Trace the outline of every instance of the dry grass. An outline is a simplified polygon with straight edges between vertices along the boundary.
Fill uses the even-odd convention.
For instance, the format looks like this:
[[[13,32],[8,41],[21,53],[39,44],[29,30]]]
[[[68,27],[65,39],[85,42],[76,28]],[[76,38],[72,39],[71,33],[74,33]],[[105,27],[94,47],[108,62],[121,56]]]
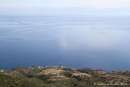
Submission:
[[[57,75],[63,73],[61,72],[65,72],[63,70],[59,69],[55,69],[51,68],[53,69],[47,69],[42,71],[40,74],[48,75],[49,74]]]
[[[77,72],[73,73],[73,76],[77,76],[86,77],[84,76],[88,77],[91,77],[91,75],[84,73]]]

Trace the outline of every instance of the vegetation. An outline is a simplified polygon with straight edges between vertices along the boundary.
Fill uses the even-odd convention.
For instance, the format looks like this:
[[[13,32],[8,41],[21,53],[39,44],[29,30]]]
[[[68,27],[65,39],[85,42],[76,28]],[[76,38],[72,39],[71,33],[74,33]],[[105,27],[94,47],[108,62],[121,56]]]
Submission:
[[[61,69],[57,67],[45,67],[47,68],[40,67],[26,68],[22,67],[18,67],[9,71],[5,71],[0,73],[0,87],[129,87],[130,81],[130,73],[129,71],[123,72],[117,72],[119,71],[113,72],[108,72],[101,70],[94,70],[89,68],[83,69],[73,70],[69,68],[70,69]]]

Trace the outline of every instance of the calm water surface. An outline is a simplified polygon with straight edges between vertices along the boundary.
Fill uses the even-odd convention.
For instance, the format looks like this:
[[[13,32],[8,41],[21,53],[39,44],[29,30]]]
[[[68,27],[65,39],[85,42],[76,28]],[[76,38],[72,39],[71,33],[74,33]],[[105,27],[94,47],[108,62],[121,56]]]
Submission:
[[[102,16],[80,16],[75,16],[21,16],[1,16],[0,19],[0,68],[3,69],[12,69],[13,67],[22,66],[36,66],[59,65],[59,63],[61,63],[65,66],[77,68],[88,68],[86,67],[97,69],[102,69],[110,71],[113,70],[130,70],[130,16]]]

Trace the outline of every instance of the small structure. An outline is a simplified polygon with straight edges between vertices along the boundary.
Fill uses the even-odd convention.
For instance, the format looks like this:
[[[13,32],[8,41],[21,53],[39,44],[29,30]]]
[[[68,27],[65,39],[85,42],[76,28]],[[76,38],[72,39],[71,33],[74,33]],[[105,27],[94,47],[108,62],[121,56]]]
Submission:
[[[0,72],[4,72],[4,70],[0,70]]]
[[[62,69],[63,69],[63,65],[62,67],[61,62],[59,68]]]
[[[40,69],[45,68],[43,66],[39,66],[36,68]]]

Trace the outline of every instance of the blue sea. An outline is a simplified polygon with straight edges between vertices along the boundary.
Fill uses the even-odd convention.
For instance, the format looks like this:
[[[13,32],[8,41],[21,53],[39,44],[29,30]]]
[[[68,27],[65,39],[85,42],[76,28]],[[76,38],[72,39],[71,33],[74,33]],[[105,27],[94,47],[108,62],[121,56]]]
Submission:
[[[45,15],[43,16],[0,16],[0,69],[7,69],[7,70],[20,66],[26,67],[35,66],[59,66],[60,62],[62,65],[66,67],[81,68],[85,68],[102,69],[107,71],[118,70],[130,70],[130,16],[126,15]]]

